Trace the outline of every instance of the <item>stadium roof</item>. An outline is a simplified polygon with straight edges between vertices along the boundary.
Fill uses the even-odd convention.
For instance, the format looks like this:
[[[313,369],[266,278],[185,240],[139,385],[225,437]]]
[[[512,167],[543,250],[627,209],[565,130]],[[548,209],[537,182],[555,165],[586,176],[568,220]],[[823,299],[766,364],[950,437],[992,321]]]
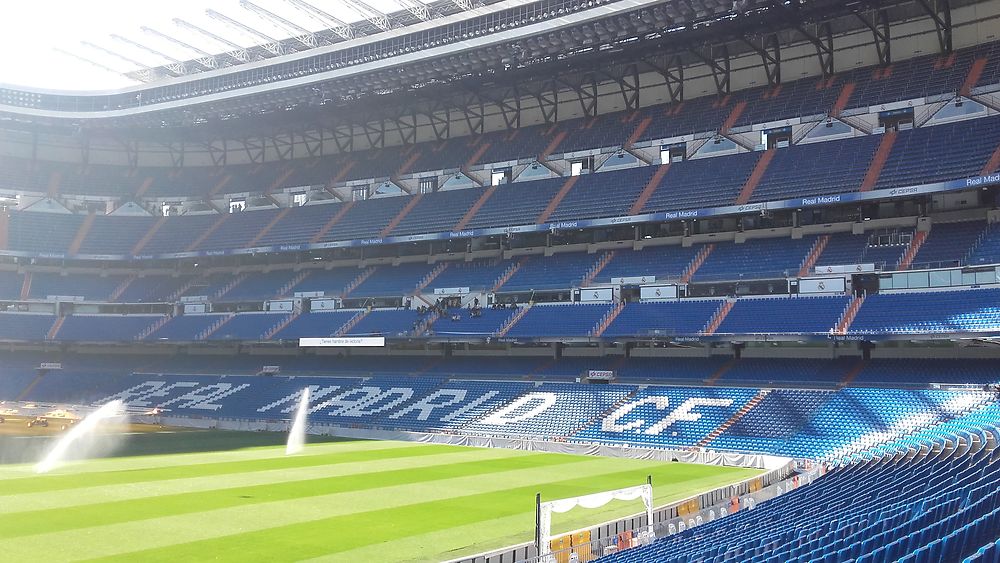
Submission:
[[[179,3],[136,3],[129,0],[107,0],[99,12],[85,6],[45,1],[13,5],[5,19],[18,24],[0,37],[0,46],[6,53],[23,53],[7,59],[0,69],[0,82],[38,88],[81,91],[110,89],[242,64],[328,45],[356,37],[377,35],[498,1],[494,0],[217,0]],[[523,4],[532,0],[513,0],[506,3]],[[45,26],[46,33],[38,35],[40,24]],[[39,45],[34,49],[24,49],[24,45]],[[51,18],[54,12],[61,14],[58,19]]]

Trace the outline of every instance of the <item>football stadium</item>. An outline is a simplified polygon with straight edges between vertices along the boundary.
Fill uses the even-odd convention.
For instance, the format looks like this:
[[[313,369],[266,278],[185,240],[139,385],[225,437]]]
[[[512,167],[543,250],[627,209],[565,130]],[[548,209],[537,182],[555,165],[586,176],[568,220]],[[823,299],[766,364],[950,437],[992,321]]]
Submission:
[[[31,18],[7,18],[35,41],[12,49],[0,72],[0,561],[283,561],[503,563],[788,562],[1000,562],[1000,0],[209,0],[128,10],[110,0],[106,9],[77,17],[72,5],[47,36]],[[42,46],[62,58],[49,67],[31,58]],[[35,67],[41,86],[17,73],[18,61]]]

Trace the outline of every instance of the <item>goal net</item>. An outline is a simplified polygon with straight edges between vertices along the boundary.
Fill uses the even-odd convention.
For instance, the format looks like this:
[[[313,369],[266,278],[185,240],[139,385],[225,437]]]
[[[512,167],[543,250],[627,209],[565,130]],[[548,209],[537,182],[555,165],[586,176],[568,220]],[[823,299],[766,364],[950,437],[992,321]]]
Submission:
[[[614,500],[630,501],[642,498],[647,518],[647,525],[651,525],[653,506],[652,487],[649,483],[641,485],[587,495],[537,503],[538,545],[539,560],[546,561],[545,557],[551,554],[551,519],[553,513],[565,513],[577,507],[592,509],[601,507]]]

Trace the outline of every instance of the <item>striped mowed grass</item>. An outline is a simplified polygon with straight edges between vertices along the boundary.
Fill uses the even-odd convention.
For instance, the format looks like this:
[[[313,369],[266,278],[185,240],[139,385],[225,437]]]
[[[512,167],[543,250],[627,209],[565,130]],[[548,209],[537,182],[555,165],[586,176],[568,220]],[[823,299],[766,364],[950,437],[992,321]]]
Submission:
[[[657,505],[756,475],[755,470],[606,458],[381,441],[344,441],[310,444],[302,455],[287,457],[276,443],[282,436],[208,431],[142,436],[124,452],[130,455],[76,463],[45,475],[34,475],[29,464],[0,465],[0,561],[104,560],[109,561],[441,561],[533,539],[535,492],[550,500],[643,483],[652,474]],[[640,501],[615,502],[596,510],[579,509],[554,517],[554,532],[566,531],[641,511]]]

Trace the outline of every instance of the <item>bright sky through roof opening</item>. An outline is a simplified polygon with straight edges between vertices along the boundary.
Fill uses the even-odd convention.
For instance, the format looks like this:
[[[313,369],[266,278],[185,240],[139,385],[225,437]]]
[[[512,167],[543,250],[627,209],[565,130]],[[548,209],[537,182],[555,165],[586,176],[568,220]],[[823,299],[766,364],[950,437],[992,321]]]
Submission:
[[[291,33],[241,7],[239,0],[175,0],[170,2],[151,0],[18,0],[4,3],[4,17],[0,19],[0,64],[0,84],[62,90],[97,90],[118,88],[139,83],[121,74],[140,68],[133,61],[147,67],[160,66],[170,61],[111,37],[118,35],[183,61],[195,58],[198,54],[139,29],[149,27],[213,54],[230,50],[226,46],[172,23],[175,18],[183,19],[244,47],[260,44],[260,40],[209,17],[205,12],[210,8],[276,39],[286,39]],[[318,31],[326,27],[285,0],[254,0],[255,4],[310,31]],[[365,17],[342,0],[309,0],[311,4],[344,21],[350,22],[363,21]],[[367,4],[386,14],[404,9],[404,5],[393,0],[366,0]],[[78,55],[114,70],[106,70],[59,51]],[[122,55],[123,59],[83,44],[83,41]]]

